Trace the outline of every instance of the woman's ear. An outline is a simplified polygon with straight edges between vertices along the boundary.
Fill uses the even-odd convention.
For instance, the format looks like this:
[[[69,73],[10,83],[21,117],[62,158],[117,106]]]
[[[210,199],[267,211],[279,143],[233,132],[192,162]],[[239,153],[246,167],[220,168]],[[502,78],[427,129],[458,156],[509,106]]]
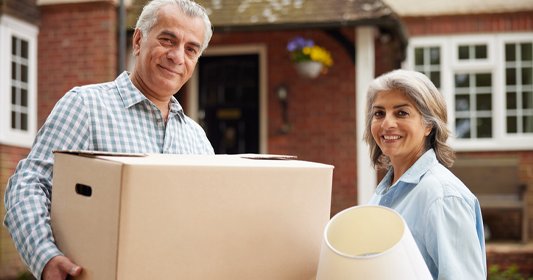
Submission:
[[[430,123],[426,128],[425,132],[425,136],[428,136],[431,132],[433,128],[434,124],[432,123]]]

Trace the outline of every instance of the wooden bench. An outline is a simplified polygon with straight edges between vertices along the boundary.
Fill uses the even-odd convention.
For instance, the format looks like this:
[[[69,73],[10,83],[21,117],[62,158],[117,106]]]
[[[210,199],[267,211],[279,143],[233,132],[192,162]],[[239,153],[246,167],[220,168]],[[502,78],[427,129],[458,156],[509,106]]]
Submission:
[[[522,213],[522,242],[528,242],[528,219],[527,204],[524,197],[527,186],[520,182],[519,173],[519,163],[517,158],[485,158],[481,159],[463,158],[458,158],[450,169],[476,196],[480,203],[481,208],[512,209],[519,209]]]

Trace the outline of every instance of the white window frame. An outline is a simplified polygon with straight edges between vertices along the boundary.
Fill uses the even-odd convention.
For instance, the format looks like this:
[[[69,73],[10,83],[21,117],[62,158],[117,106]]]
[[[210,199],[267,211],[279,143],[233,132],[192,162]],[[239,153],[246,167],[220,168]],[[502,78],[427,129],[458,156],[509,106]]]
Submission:
[[[455,103],[454,89],[455,85],[454,78],[455,73],[474,72],[492,73],[492,119],[493,125],[492,138],[488,139],[473,138],[467,139],[449,138],[448,143],[455,151],[480,151],[487,150],[491,151],[504,150],[533,150],[533,133],[511,134],[506,134],[505,81],[505,43],[533,42],[533,32],[521,32],[519,33],[500,33],[437,36],[411,37],[407,49],[407,56],[402,66],[405,69],[414,69],[414,49],[422,47],[441,47],[441,85],[440,90],[444,97],[448,106],[448,124],[451,131],[455,133]],[[458,45],[476,45],[478,44],[487,44],[487,59],[480,59],[458,60]]]
[[[30,148],[36,135],[37,127],[37,43],[38,28],[36,26],[7,15],[2,15],[0,18],[0,42],[5,42],[0,45],[0,86],[0,144]],[[11,76],[11,56],[12,52],[11,48],[12,37],[14,36],[28,42],[28,126],[26,131],[11,128],[11,87],[12,83]]]

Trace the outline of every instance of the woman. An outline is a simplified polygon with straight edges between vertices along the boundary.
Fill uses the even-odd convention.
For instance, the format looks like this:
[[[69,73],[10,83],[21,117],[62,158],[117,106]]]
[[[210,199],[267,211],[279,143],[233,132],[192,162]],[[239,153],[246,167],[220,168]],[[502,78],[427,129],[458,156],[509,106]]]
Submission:
[[[483,224],[478,200],[461,181],[447,169],[453,164],[454,152],[445,144],[450,132],[446,125],[447,121],[447,111],[444,99],[429,79],[418,71],[396,70],[379,77],[372,82],[367,93],[366,124],[364,139],[370,146],[370,153],[374,168],[387,168],[388,172],[378,186],[369,204],[390,207],[399,213],[405,220],[434,279],[486,279],[486,266]]]

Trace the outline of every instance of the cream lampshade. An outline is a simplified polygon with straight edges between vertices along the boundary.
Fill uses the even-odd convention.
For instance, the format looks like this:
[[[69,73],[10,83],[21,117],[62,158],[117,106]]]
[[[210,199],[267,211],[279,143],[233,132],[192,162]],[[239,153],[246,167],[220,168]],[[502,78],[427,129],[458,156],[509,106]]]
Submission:
[[[375,280],[405,279],[412,280],[418,279],[430,280],[432,277],[405,221],[399,214],[392,209],[380,206],[356,206],[345,210],[334,216],[327,225],[325,230],[316,280],[368,279]]]

